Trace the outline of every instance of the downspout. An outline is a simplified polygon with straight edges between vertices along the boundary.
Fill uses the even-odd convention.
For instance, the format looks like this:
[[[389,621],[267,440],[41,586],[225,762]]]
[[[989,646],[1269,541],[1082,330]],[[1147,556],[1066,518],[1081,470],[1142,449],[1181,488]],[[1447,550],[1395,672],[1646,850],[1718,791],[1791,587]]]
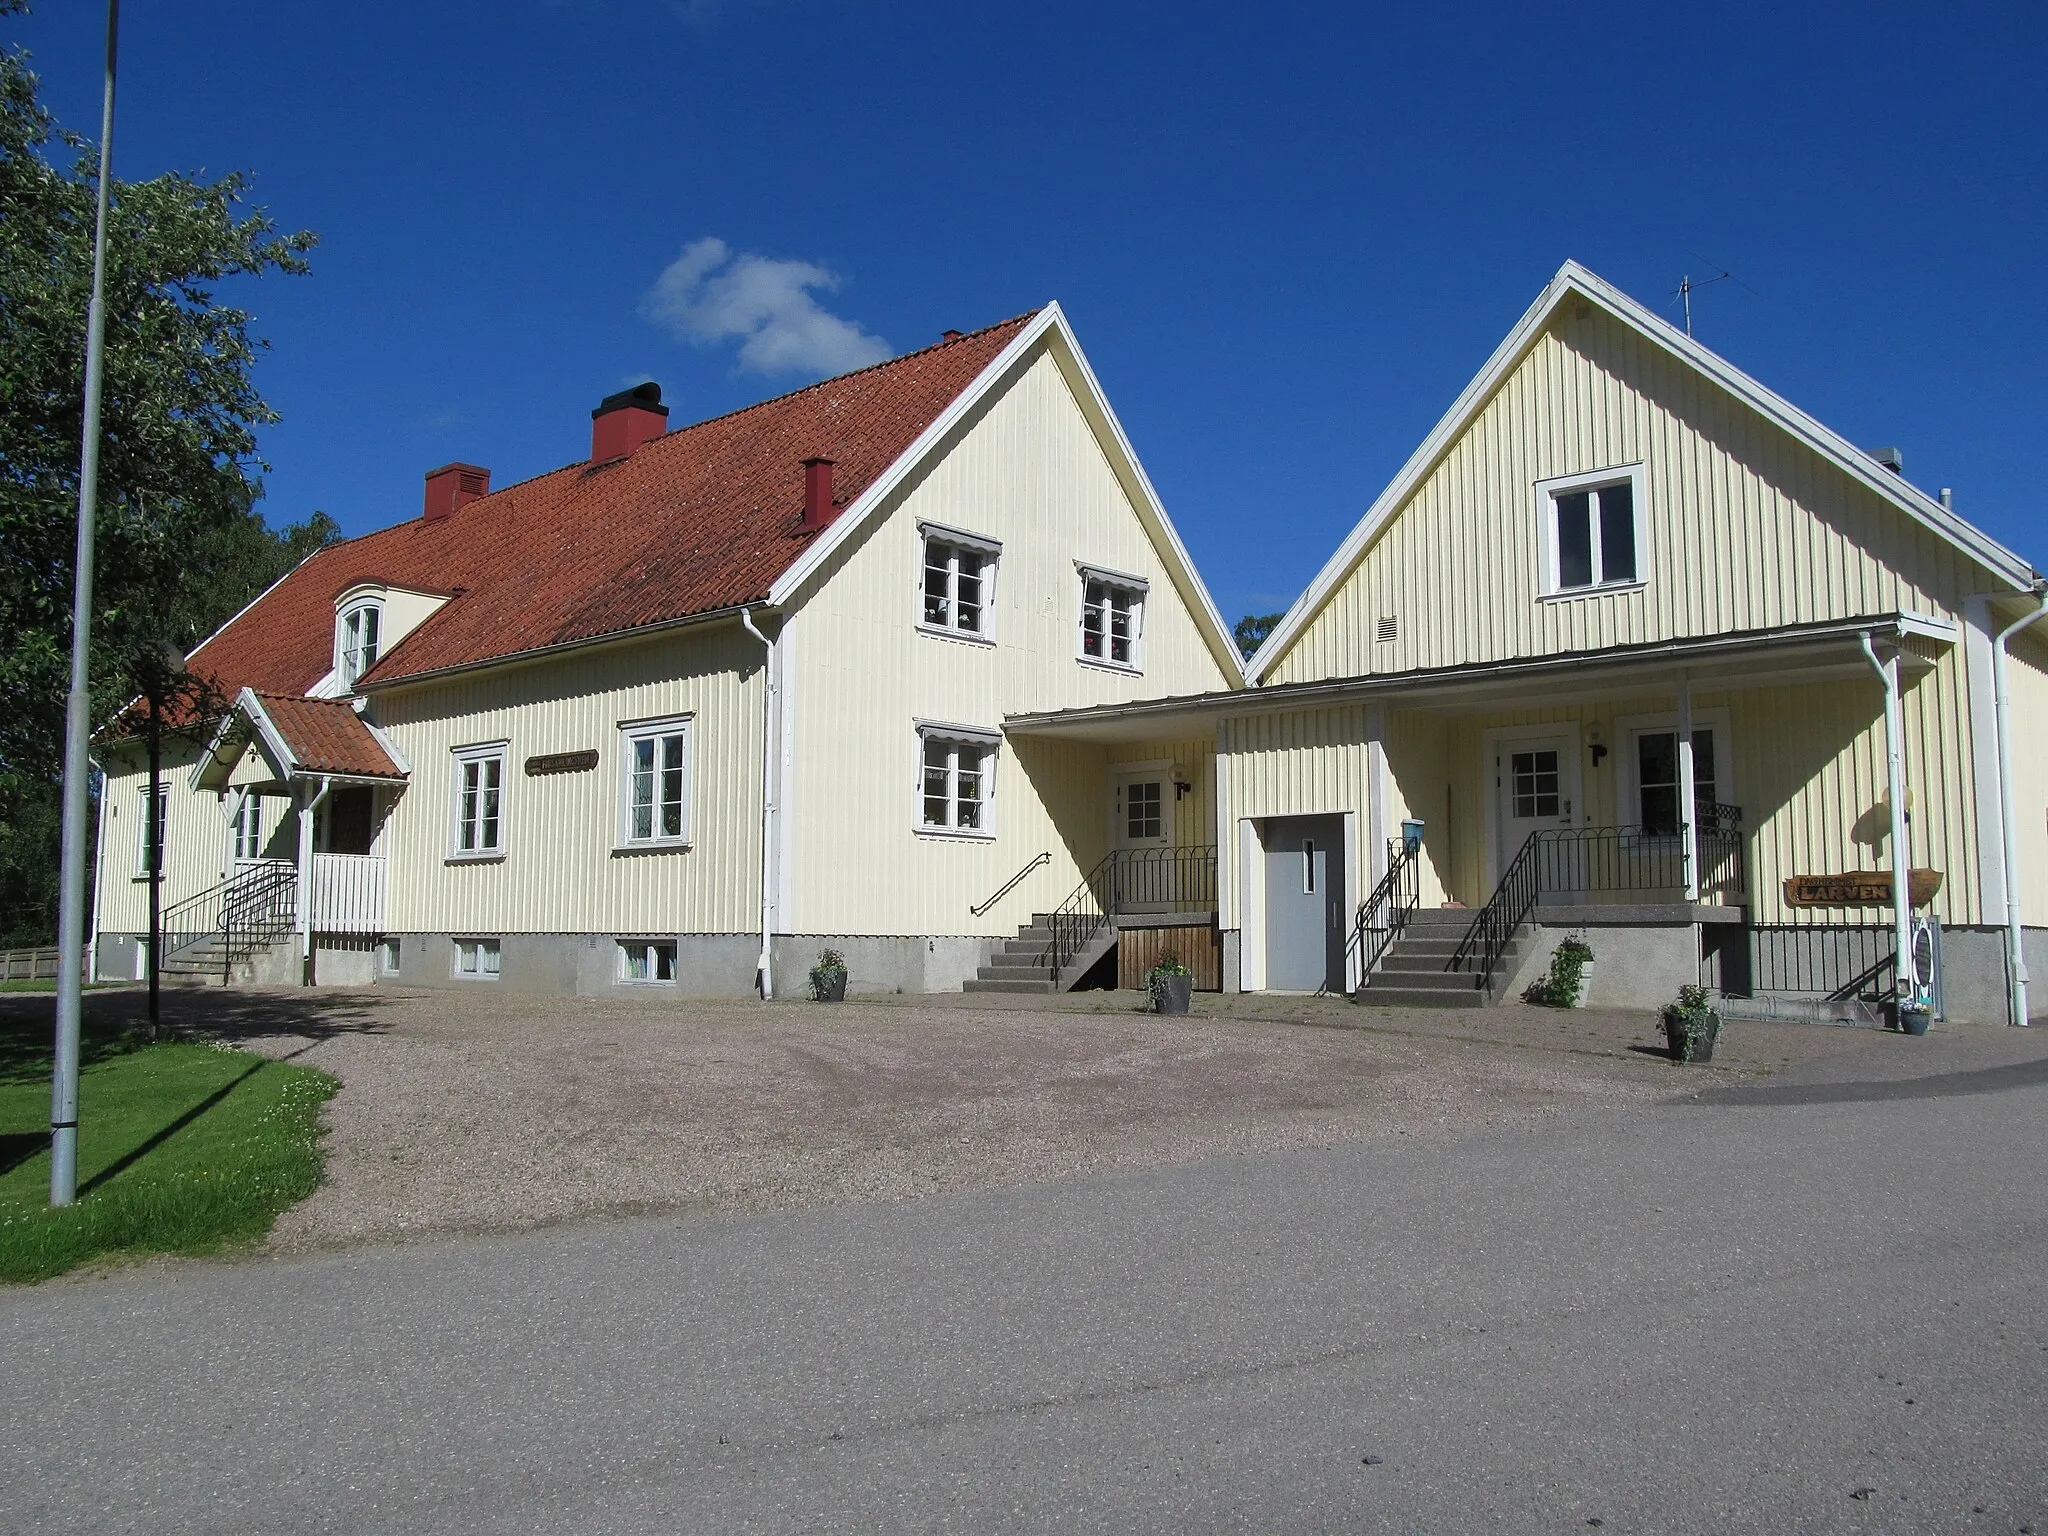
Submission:
[[[1892,900],[1896,950],[1895,988],[1903,1003],[1913,963],[1911,943],[1910,852],[1906,842],[1905,781],[1903,757],[1903,725],[1898,682],[1898,658],[1896,650],[1889,663],[1878,661],[1869,631],[1858,635],[1863,653],[1879,676],[1885,692],[1885,719],[1892,874]]]
[[[2009,1022],[2022,1026],[2028,1025],[2028,972],[2023,951],[2010,722],[2009,682],[2006,645],[2011,636],[2048,614],[2048,583],[2033,590],[2039,606],[1998,633],[1993,641],[1992,652],[1997,770],[2006,907],[2006,946]]]
[[[756,627],[751,609],[741,609],[739,616],[743,627],[765,648],[764,687],[761,836],[761,900],[760,913],[761,945],[757,965],[762,999],[771,1001],[774,996],[772,961],[773,826],[776,809],[776,781],[774,751],[774,729],[779,691],[776,679],[776,643]]]
[[[312,952],[312,851],[314,815],[331,789],[331,780],[323,776],[318,793],[309,800],[301,800],[298,833],[299,853],[297,906],[302,968],[302,985],[314,984]]]

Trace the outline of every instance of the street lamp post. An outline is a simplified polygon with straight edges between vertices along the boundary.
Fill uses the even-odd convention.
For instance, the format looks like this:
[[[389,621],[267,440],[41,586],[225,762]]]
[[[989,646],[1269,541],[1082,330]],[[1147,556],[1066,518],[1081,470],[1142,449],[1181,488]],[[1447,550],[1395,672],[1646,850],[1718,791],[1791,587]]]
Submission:
[[[105,267],[110,198],[119,0],[108,0],[102,131],[100,138],[92,289],[89,301],[70,680],[67,698],[63,793],[58,991],[51,1124],[51,1205],[69,1206],[76,1197],[79,1049],[84,938],[89,734],[90,730],[89,663],[94,542],[103,381]]]

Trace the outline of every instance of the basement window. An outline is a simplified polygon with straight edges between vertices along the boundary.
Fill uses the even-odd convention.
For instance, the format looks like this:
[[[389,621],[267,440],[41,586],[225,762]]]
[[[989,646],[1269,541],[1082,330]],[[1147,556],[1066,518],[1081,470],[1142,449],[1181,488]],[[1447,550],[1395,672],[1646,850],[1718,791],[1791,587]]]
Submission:
[[[500,941],[494,938],[457,938],[455,942],[454,975],[459,979],[496,981],[500,974]]]
[[[998,738],[994,734],[938,725],[919,726],[918,791],[918,831],[928,834],[988,838],[993,836],[992,801]]]
[[[919,628],[955,637],[989,642],[992,632],[994,588],[1001,547],[997,542],[964,531],[921,523],[923,555],[920,585]]]
[[[673,940],[636,939],[618,940],[620,956],[620,977],[623,982],[639,984],[673,984],[677,978],[677,943]]]
[[[1543,588],[1546,596],[1575,596],[1640,585],[1645,578],[1643,468],[1635,465],[1542,481],[1537,486],[1543,555]]]

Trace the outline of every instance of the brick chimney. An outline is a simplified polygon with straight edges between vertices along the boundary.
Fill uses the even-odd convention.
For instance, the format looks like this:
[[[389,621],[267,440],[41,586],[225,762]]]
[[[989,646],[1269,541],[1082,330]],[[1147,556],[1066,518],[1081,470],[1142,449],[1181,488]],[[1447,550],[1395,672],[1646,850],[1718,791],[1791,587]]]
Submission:
[[[488,495],[490,490],[490,472],[487,468],[461,463],[451,463],[426,473],[423,518],[427,520],[437,520],[448,516],[459,507]]]
[[[825,457],[811,457],[802,461],[805,473],[805,501],[801,527],[806,531],[815,531],[824,528],[838,512],[833,501],[833,472],[835,461]]]
[[[661,404],[661,390],[659,384],[650,381],[605,397],[593,411],[591,462],[598,463],[629,456],[643,444],[665,433],[668,408]]]

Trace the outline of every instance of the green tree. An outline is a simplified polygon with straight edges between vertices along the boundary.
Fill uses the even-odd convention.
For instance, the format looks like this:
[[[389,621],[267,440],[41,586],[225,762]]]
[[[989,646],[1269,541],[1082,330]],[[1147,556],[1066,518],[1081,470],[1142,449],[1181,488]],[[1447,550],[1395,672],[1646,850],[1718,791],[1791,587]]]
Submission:
[[[1249,659],[1284,617],[1281,612],[1263,615],[1247,615],[1241,618],[1233,628],[1234,638],[1243,656]]]
[[[304,554],[337,536],[325,514],[275,533],[256,510],[262,475],[255,432],[277,418],[254,386],[253,363],[265,344],[251,333],[249,313],[219,300],[218,285],[237,278],[306,271],[311,233],[280,234],[262,209],[249,204],[245,173],[212,180],[174,173],[113,185],[107,269],[107,325],[91,680],[95,720],[106,721],[138,692],[168,651],[185,652]],[[0,45],[0,637],[0,930],[0,942],[54,931],[56,801],[61,770],[81,434],[85,320],[90,289],[97,158],[92,146],[59,126],[43,106],[25,52]],[[0,19],[23,13],[25,0],[0,0]]]

